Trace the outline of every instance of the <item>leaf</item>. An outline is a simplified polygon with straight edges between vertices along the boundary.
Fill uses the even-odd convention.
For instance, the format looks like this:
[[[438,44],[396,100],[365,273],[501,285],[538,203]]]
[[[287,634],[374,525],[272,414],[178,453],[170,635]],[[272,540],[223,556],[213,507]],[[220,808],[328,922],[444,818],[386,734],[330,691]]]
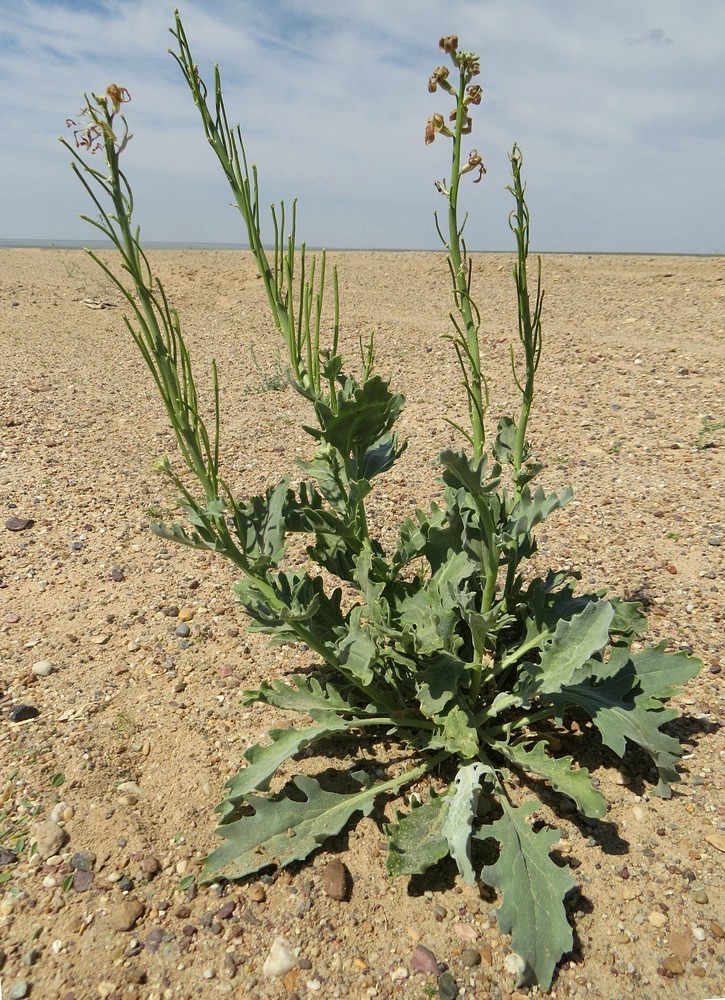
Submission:
[[[283,762],[324,737],[350,728],[352,723],[340,718],[332,712],[317,716],[316,725],[302,729],[291,728],[270,730],[268,734],[272,742],[268,745],[257,744],[246,751],[244,755],[249,764],[227,781],[225,787],[228,791],[223,802],[216,809],[223,817],[232,814],[239,803],[248,797],[250,792],[267,790],[272,777]]]
[[[679,693],[683,684],[699,673],[702,665],[701,661],[683,652],[673,653],[665,652],[667,644],[664,640],[656,646],[651,646],[631,655],[631,661],[639,686],[643,693],[654,699],[665,701]]]
[[[497,742],[496,747],[514,763],[550,782],[555,791],[568,796],[575,801],[580,812],[585,816],[592,818],[600,818],[607,814],[607,802],[604,796],[592,786],[590,772],[584,768],[574,770],[571,766],[574,759],[570,756],[554,758],[546,754],[546,740],[541,740],[528,751],[523,744],[503,745]]]
[[[569,870],[561,868],[551,859],[549,852],[560,836],[558,831],[546,828],[535,834],[525,817],[541,805],[534,800],[519,807],[511,806],[502,794],[503,817],[482,828],[474,835],[480,840],[495,839],[502,845],[497,863],[481,869],[480,879],[503,894],[503,901],[497,912],[500,931],[512,934],[512,949],[527,963],[520,985],[533,979],[544,989],[549,989],[557,961],[573,946],[573,934],[567,919],[563,899],[575,882]]]
[[[224,842],[206,858],[200,880],[207,882],[220,878],[234,879],[243,877],[270,865],[284,867],[296,860],[304,860],[329,837],[339,833],[356,811],[368,815],[372,811],[375,797],[390,783],[368,786],[366,775],[358,771],[355,776],[362,787],[353,793],[338,793],[323,790],[315,778],[302,775],[293,777],[292,785],[304,799],[290,798],[285,791],[271,796],[249,795],[247,801],[255,813],[219,827],[216,832],[224,838]],[[409,779],[404,774],[400,779],[400,785]]]
[[[614,614],[612,606],[606,601],[588,603],[584,609],[570,620],[560,620],[553,635],[543,646],[539,664],[528,667],[539,693],[555,693],[573,681],[579,671],[595,653],[599,653],[607,645],[609,638],[609,626]]]
[[[447,809],[442,831],[447,843],[451,855],[456,862],[459,872],[464,880],[470,884],[475,884],[476,876],[470,860],[470,844],[472,824],[476,815],[481,791],[481,777],[492,770],[489,765],[478,761],[461,766],[446,798]]]
[[[339,644],[337,648],[338,661],[342,670],[352,676],[359,683],[364,686],[370,685],[375,678],[373,665],[377,657],[377,648],[374,640],[368,631],[361,627],[360,622],[361,616],[365,610],[360,604],[352,609],[347,626],[348,634]]]
[[[442,732],[437,736],[432,737],[429,743],[429,747],[441,746],[447,750],[458,754],[466,760],[477,756],[479,749],[479,740],[475,722],[469,710],[465,710],[457,703],[449,709],[444,716],[437,716],[435,722],[443,724]]]
[[[445,707],[456,695],[460,684],[467,672],[467,665],[456,656],[442,650],[436,654],[421,659],[421,665],[426,664],[415,676],[424,682],[418,687],[417,694],[422,713],[429,719],[442,712]]]
[[[660,727],[677,716],[676,710],[659,707],[652,709],[647,695],[625,700],[631,689],[632,676],[620,676],[597,684],[590,681],[564,689],[551,699],[562,716],[567,702],[575,704],[585,710],[599,730],[603,743],[621,758],[625,754],[627,740],[637,744],[649,754],[658,770],[659,778],[654,794],[667,798],[671,795],[670,784],[681,780],[674,767],[683,750],[676,739],[660,731]]]
[[[358,706],[353,706],[340,694],[332,683],[326,683],[324,689],[316,678],[297,675],[292,675],[291,684],[277,678],[270,683],[263,681],[259,689],[245,691],[242,696],[242,703],[263,702],[282,709],[306,713],[323,710],[355,712],[362,711]]]
[[[443,829],[447,813],[447,804],[445,796],[438,796],[431,789],[431,799],[425,804],[414,804],[407,815],[398,814],[398,823],[385,825],[388,837],[387,871],[391,876],[422,874],[449,853],[449,847]]]

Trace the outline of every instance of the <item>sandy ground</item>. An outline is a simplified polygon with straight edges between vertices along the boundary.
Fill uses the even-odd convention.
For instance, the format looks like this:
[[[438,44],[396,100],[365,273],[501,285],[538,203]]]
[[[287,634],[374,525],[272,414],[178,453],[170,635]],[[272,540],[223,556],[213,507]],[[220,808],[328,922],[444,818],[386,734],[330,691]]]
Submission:
[[[247,747],[287,720],[267,707],[240,707],[238,691],[307,665],[309,654],[249,637],[232,595],[233,569],[220,561],[162,544],[148,529],[148,516],[174,510],[173,489],[151,469],[158,455],[175,452],[162,410],[123,324],[120,297],[81,251],[3,250],[0,254],[0,740],[1,952],[3,997],[413,997],[438,996],[438,978],[410,967],[415,945],[424,945],[449,972],[462,996],[504,998],[517,994],[504,962],[510,947],[491,914],[496,904],[442,869],[425,879],[389,881],[378,818],[370,818],[293,870],[228,886],[196,887],[201,858],[215,845],[213,807]],[[591,829],[564,815],[561,851],[579,883],[570,908],[576,944],[557,972],[552,997],[716,998],[725,994],[722,678],[725,430],[703,433],[705,425],[724,421],[725,275],[722,258],[546,256],[545,350],[531,434],[547,487],[574,486],[576,500],[546,524],[536,568],[578,566],[588,586],[609,586],[647,602],[652,639],[695,650],[705,667],[681,695],[682,780],[670,802],[656,799],[635,755],[618,772],[610,755],[591,749],[590,762],[613,806],[606,822]],[[444,333],[449,299],[442,255],[362,252],[334,255],[341,268],[345,352],[354,357],[359,337],[376,332],[378,366],[409,399],[401,426],[411,447],[371,503],[372,522],[385,540],[400,516],[436,496],[435,457],[446,446],[461,444],[444,419],[463,417],[457,369]],[[224,471],[241,495],[259,491],[313,450],[301,427],[306,404],[291,391],[272,391],[277,345],[251,261],[243,252],[155,252],[150,256],[182,318],[204,390],[212,354],[222,370]],[[475,257],[494,421],[515,399],[506,354],[515,318],[508,256]],[[266,978],[261,967],[278,935],[299,951],[298,965],[281,977]],[[65,829],[64,842],[45,844],[45,859],[31,858],[32,829],[48,820]],[[349,900],[331,898],[329,861],[339,856],[354,880]],[[301,765],[313,772],[331,763],[310,758]],[[251,344],[268,382],[250,361]],[[13,722],[24,704],[32,718]]]

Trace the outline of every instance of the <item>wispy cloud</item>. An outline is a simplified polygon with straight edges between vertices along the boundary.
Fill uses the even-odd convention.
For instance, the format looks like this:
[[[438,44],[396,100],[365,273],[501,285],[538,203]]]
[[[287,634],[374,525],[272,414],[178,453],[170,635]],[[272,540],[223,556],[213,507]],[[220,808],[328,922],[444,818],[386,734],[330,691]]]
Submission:
[[[446,105],[426,92],[427,76],[440,59],[437,37],[452,30],[481,53],[485,96],[472,142],[484,155],[489,171],[485,183],[467,192],[476,209],[471,218],[470,245],[482,248],[508,247],[507,151],[516,139],[525,151],[535,244],[542,249],[725,251],[725,180],[719,167],[725,157],[725,120],[719,95],[725,90],[721,40],[725,35],[725,6],[702,0],[660,0],[656,27],[651,27],[651,6],[643,0],[612,0],[604,6],[565,0],[555,5],[528,0],[457,0],[444,14],[438,0],[366,0],[350,5],[331,0],[214,0],[189,0],[181,5],[185,25],[202,73],[210,79],[214,62],[220,63],[229,111],[242,122],[250,155],[260,168],[266,201],[299,194],[304,235],[312,245],[434,247],[432,210],[439,207],[432,179],[445,175],[449,151],[443,143],[423,147],[425,118]],[[233,242],[242,238],[225,186],[198,128],[195,111],[167,48],[173,11],[157,1],[21,0],[4,11],[0,35],[0,83],[3,87],[0,210],[1,237],[84,238],[89,232],[75,217],[88,208],[56,137],[89,90],[103,90],[111,80],[130,89],[133,140],[124,156],[136,190],[139,221],[148,240]]]

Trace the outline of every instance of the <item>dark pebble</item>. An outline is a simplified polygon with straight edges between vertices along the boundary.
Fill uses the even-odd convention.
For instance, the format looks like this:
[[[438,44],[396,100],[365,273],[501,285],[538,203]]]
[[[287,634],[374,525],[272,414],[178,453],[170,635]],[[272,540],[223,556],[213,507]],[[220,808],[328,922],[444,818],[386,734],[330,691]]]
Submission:
[[[169,617],[177,617],[179,612],[179,607],[175,606],[169,606],[164,610],[164,614]]]
[[[0,847],[0,867],[18,863],[18,856],[15,852],[8,848]]]
[[[10,721],[15,723],[27,721],[36,718],[41,714],[37,707],[29,705],[22,704],[15,707],[10,714]]]
[[[185,649],[190,648],[193,644],[190,640],[186,639],[182,639],[179,644],[180,649]]]
[[[189,589],[193,590],[198,589],[199,585],[200,585],[198,580],[192,580],[189,584]]]
[[[230,900],[223,904],[216,912],[216,917],[221,920],[225,920],[231,917],[236,907],[236,901]]]
[[[70,548],[75,551],[80,551],[83,547],[83,543],[77,540],[73,542],[72,541]]]
[[[182,930],[182,934],[187,937],[191,937],[195,936],[198,932],[198,928],[193,925],[186,925]]]
[[[152,954],[157,952],[164,936],[164,930],[161,928],[154,928],[148,935],[145,940],[145,947],[148,952]]]
[[[132,890],[134,886],[133,882],[128,876],[124,875],[118,882],[118,888],[122,891],[128,891]]]
[[[190,916],[191,912],[191,908],[185,905],[180,905],[174,912],[174,916],[179,919],[186,919]]]
[[[93,883],[94,879],[94,872],[89,870],[77,870],[73,876],[72,885],[74,891],[80,893],[88,891]]]
[[[458,987],[455,981],[450,973],[445,972],[439,977],[438,984],[438,989],[440,1000],[456,1000],[459,994]]]
[[[479,951],[473,948],[466,948],[461,955],[461,960],[464,966],[468,968],[473,968],[477,966],[481,963],[481,956]]]
[[[78,851],[73,853],[70,859],[70,863],[72,867],[79,871],[87,872],[91,870],[96,860],[96,856],[92,852],[84,851]]]
[[[33,526],[35,520],[22,518],[13,516],[6,520],[5,525],[6,529],[10,531],[21,531]]]
[[[199,922],[201,927],[207,929],[211,926],[214,918],[214,914],[210,911],[205,911],[201,916]]]
[[[325,893],[331,898],[335,900],[342,901],[348,899],[351,889],[351,877],[349,871],[342,861],[337,858],[333,858],[324,869],[322,877],[322,882]]]
[[[188,624],[183,622],[176,626],[175,631],[175,635],[182,638],[187,638],[190,634],[190,628]]]
[[[123,570],[119,566],[114,566],[111,571],[110,575],[110,579],[115,582],[122,582],[125,578]]]

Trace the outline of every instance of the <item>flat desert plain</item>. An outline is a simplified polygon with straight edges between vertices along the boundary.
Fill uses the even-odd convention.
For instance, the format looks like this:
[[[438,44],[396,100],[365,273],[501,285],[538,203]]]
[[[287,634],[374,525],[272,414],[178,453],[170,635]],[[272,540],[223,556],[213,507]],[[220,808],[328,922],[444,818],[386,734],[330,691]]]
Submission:
[[[213,809],[248,748],[292,719],[266,706],[240,704],[241,691],[309,666],[310,653],[248,634],[232,592],[234,569],[217,558],[164,543],[149,531],[149,518],[174,515],[175,490],[152,466],[165,453],[178,465],[174,442],[148,373],[123,324],[123,299],[81,250],[0,250],[0,566],[1,954],[3,996],[43,998],[341,997],[362,998],[453,996],[504,998],[530,995],[510,975],[510,940],[496,928],[496,899],[461,882],[448,865],[412,880],[387,878],[381,825],[395,808],[389,803],[296,867],[218,886],[197,885],[201,860],[217,844]],[[673,701],[683,716],[670,730],[682,740],[681,781],[668,802],[654,797],[651,770],[637,753],[619,762],[585,731],[586,761],[612,804],[606,820],[589,827],[570,813],[545,815],[560,830],[559,856],[578,882],[569,904],[576,945],[559,967],[550,995],[563,998],[710,998],[725,993],[723,686],[725,510],[725,265],[717,258],[545,255],[544,350],[529,434],[548,489],[572,485],[576,499],[542,526],[532,572],[571,567],[582,571],[582,585],[637,597],[650,613],[649,641],[694,651],[703,669]],[[306,401],[278,380],[279,346],[251,257],[243,251],[151,251],[150,260],[179,313],[192,353],[205,415],[210,415],[210,359],[219,364],[222,401],[222,451],[225,476],[241,497],[261,491],[313,452]],[[356,363],[359,340],[375,333],[377,369],[408,397],[401,426],[410,448],[371,497],[370,523],[387,544],[400,518],[440,495],[435,456],[462,443],[448,422],[466,418],[459,373],[446,332],[450,298],[445,260],[439,253],[331,253],[340,269],[343,352]],[[473,257],[492,424],[516,402],[507,347],[517,337],[510,255],[482,254]],[[293,969],[266,977],[263,965],[278,936],[297,952]],[[346,865],[352,879],[349,897],[334,899],[331,859]],[[369,759],[389,766],[390,750],[383,738],[370,744]],[[335,759],[305,757],[298,766],[311,774],[327,770]],[[420,972],[420,945],[433,954],[433,971]],[[345,768],[346,745],[335,745]]]

